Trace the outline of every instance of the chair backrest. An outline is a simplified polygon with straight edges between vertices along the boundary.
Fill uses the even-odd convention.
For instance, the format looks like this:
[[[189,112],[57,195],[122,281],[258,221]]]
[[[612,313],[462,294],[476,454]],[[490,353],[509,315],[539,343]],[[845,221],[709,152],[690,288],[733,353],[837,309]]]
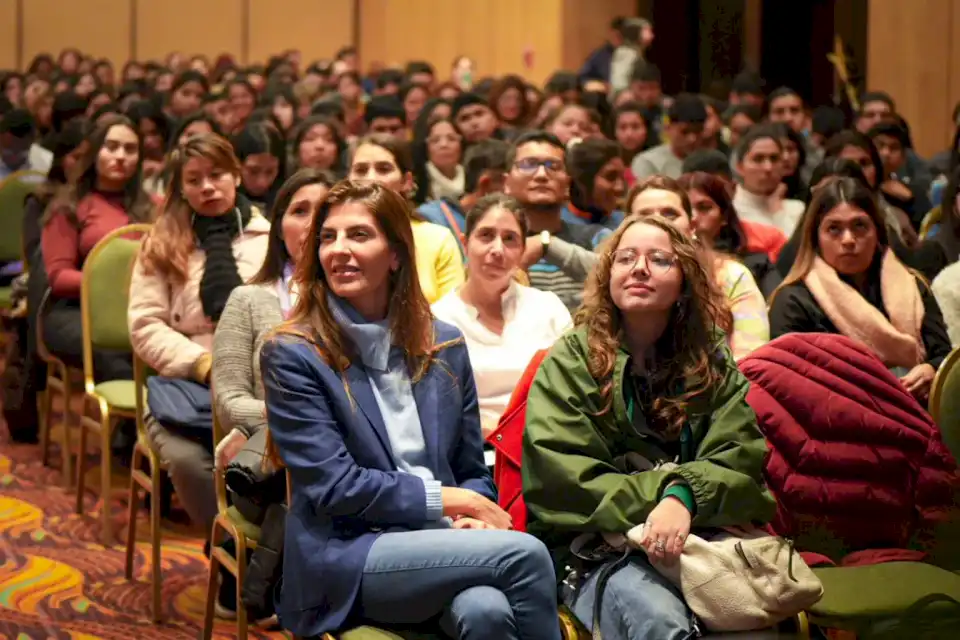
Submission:
[[[85,379],[89,382],[93,380],[93,349],[103,349],[117,351],[132,351],[127,319],[130,277],[141,242],[139,237],[147,233],[152,226],[148,224],[132,224],[117,229],[109,233],[96,244],[84,262],[81,284],[81,307],[83,338],[83,355]]]
[[[929,413],[939,427],[942,439],[958,463],[960,463],[960,348],[955,348],[944,361],[938,371],[931,389],[929,404]]]
[[[24,210],[26,197],[46,180],[46,175],[38,171],[27,170],[12,173],[0,182],[0,262],[11,262],[21,260],[23,256],[23,247],[22,243]]]

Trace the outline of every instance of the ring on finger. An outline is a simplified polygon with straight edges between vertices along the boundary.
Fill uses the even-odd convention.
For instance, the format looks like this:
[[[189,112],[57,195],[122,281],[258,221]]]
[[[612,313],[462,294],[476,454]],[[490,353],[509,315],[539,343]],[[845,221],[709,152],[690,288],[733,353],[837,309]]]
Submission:
[[[663,540],[662,539],[658,539],[655,544],[655,550],[661,552],[665,551],[665,544]]]

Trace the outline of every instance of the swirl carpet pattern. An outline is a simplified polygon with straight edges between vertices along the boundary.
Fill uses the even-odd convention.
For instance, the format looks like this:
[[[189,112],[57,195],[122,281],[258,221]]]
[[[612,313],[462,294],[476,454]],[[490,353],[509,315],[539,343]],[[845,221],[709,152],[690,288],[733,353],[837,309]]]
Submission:
[[[145,511],[141,511],[142,524],[137,525],[139,539],[132,582],[124,579],[124,545],[105,548],[98,543],[99,528],[92,493],[88,498],[86,515],[74,514],[74,495],[59,486],[59,473],[40,464],[39,446],[9,444],[4,427],[0,427],[0,638],[15,640],[127,640],[196,639],[202,628],[207,569],[202,540],[185,528],[165,524],[162,547],[164,623],[156,626],[150,622],[150,578],[148,526]],[[218,622],[214,638],[235,638],[234,622]],[[125,506],[117,499],[112,507],[118,521],[118,532],[126,531]],[[285,633],[265,634],[250,628],[250,638],[285,638]]]

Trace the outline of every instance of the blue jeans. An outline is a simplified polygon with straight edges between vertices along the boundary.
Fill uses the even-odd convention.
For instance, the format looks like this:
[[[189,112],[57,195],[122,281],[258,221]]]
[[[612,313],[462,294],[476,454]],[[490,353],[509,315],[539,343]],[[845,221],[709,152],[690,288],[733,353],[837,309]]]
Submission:
[[[679,590],[650,565],[647,559],[638,555],[631,558],[625,566],[609,576],[601,597],[600,624],[603,640],[683,640],[696,637],[693,615],[686,605]],[[595,570],[587,578],[574,601],[565,602],[582,624],[592,632],[594,604],[597,596],[596,589],[599,570]]]
[[[362,616],[368,622],[389,625],[421,624],[440,614],[441,629],[450,636],[462,640],[560,640],[555,573],[550,555],[544,545],[534,537],[513,531],[435,529],[407,532],[385,533],[373,544],[364,567],[360,598]]]

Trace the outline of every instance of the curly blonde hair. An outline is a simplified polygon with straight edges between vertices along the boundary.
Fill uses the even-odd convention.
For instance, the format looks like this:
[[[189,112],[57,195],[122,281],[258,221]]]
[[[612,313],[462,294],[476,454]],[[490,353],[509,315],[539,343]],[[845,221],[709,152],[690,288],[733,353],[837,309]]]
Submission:
[[[672,316],[667,328],[655,344],[655,366],[649,368],[653,402],[650,414],[651,427],[670,440],[678,438],[687,418],[687,406],[697,398],[709,395],[721,384],[726,374],[726,361],[716,355],[722,339],[717,329],[725,308],[724,297],[715,281],[708,257],[702,249],[667,220],[657,215],[643,217],[634,215],[628,217],[601,247],[598,264],[587,281],[582,304],[575,317],[575,325],[587,329],[588,369],[601,386],[602,414],[611,409],[614,395],[614,371],[617,355],[624,341],[622,315],[614,303],[610,290],[613,255],[626,231],[635,224],[644,224],[658,228],[667,234],[683,274],[683,289],[671,312]]]

